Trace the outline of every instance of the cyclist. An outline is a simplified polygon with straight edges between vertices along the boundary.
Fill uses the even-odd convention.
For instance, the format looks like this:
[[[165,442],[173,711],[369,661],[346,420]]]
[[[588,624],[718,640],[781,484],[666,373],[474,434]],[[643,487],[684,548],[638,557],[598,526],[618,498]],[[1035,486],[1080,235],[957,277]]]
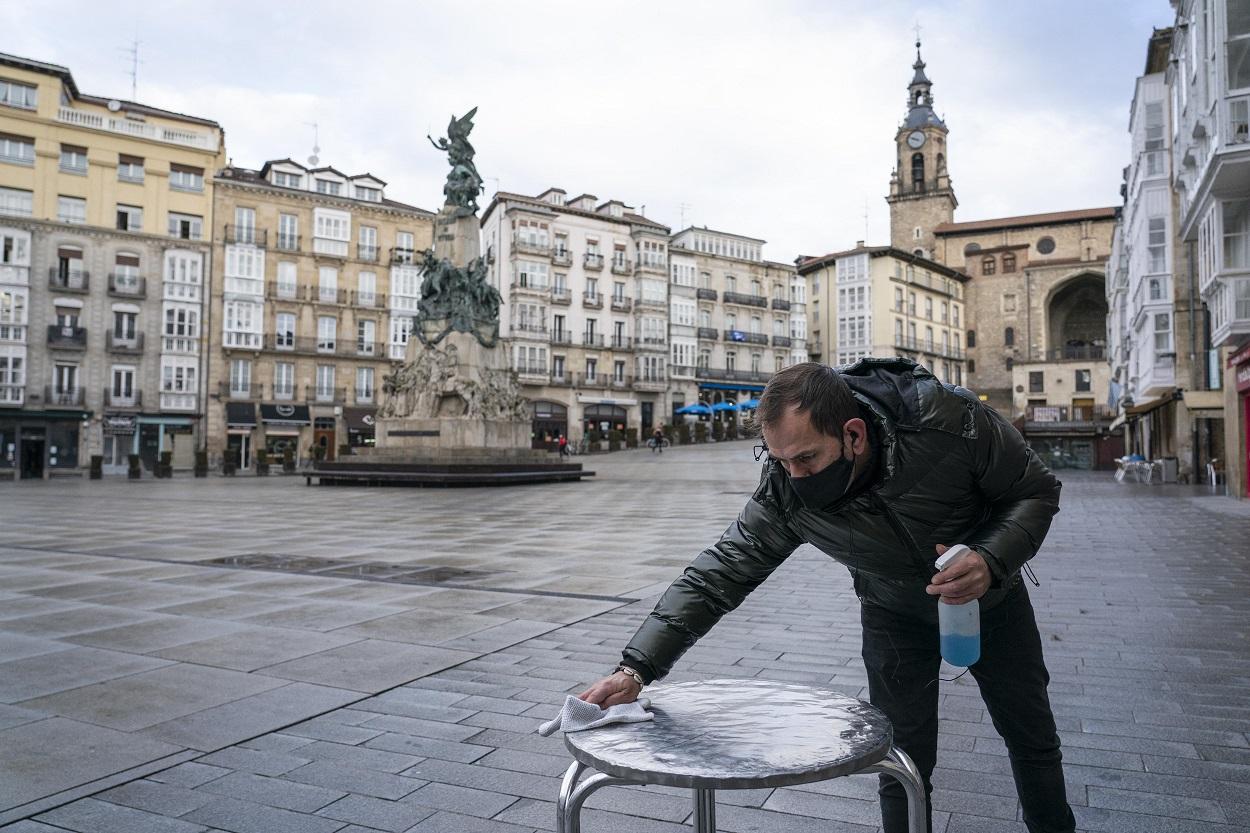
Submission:
[[[664,442],[664,436],[661,428],[657,427],[653,433],[651,444],[653,452],[662,453]]]

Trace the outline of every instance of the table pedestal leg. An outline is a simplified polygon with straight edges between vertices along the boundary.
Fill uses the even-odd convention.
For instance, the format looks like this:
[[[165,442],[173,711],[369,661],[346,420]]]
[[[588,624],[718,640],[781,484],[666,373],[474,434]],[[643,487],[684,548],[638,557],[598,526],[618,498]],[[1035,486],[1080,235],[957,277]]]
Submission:
[[[557,833],[580,833],[580,811],[584,803],[593,792],[604,786],[626,784],[637,784],[638,782],[614,777],[603,773],[597,773],[578,783],[587,766],[579,762],[575,762],[566,770],[557,801],[557,810],[556,829]]]
[[[694,805],[693,826],[695,833],[716,833],[715,794],[715,789],[694,789],[693,794]]]
[[[926,812],[927,798],[922,777],[912,760],[902,750],[892,747],[884,759],[862,771],[866,773],[876,772],[889,774],[898,780],[904,788],[908,801],[908,823],[909,833],[927,833]]]

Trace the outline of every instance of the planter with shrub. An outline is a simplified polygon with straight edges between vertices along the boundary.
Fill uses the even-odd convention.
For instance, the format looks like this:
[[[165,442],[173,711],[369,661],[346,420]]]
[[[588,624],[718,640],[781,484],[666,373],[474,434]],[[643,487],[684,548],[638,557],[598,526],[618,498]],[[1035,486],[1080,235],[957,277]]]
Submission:
[[[198,451],[195,453],[194,474],[195,478],[203,478],[208,476],[208,451]]]
[[[608,451],[613,452],[620,450],[623,434],[619,431],[613,430],[608,433]]]
[[[724,424],[718,420],[712,423],[712,439],[717,442],[722,441],[725,437],[725,433]]]
[[[256,452],[256,474],[259,476],[267,476],[270,472],[270,466],[268,453],[265,449],[261,449]]]
[[[90,460],[90,464],[89,479],[96,480],[102,479],[102,469],[103,455],[91,455]]]
[[[700,422],[695,424],[694,429],[694,437],[696,443],[706,443],[708,439],[708,432],[707,423]]]
[[[692,436],[691,427],[689,423],[683,421],[678,427],[678,440],[681,445],[689,445],[692,441]]]
[[[284,473],[295,473],[295,468],[294,449],[289,446],[283,449],[282,460],[282,469]]]
[[[162,451],[159,456],[159,461],[156,470],[156,476],[160,478],[168,479],[172,477],[172,451]]]
[[[129,479],[140,479],[142,470],[140,456],[136,454],[128,455],[128,470],[127,474]]]
[[[237,469],[237,459],[229,450],[222,458],[222,473],[226,476],[235,476]]]
[[[625,437],[625,444],[627,448],[633,449],[638,447],[638,428],[626,428]]]

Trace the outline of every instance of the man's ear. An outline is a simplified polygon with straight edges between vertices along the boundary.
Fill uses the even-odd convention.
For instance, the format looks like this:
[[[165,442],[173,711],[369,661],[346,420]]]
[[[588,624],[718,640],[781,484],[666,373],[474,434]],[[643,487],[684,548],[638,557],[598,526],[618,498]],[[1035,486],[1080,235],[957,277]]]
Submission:
[[[867,448],[867,426],[862,418],[854,418],[846,421],[844,425],[844,443],[848,434],[850,439],[849,445],[853,454],[857,456],[866,452]]]

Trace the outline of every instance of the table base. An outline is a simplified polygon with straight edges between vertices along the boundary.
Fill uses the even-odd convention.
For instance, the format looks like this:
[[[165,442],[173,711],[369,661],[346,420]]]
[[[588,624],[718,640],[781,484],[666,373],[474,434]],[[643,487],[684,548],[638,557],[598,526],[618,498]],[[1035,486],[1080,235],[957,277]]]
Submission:
[[[620,778],[598,772],[582,780],[582,775],[590,768],[580,762],[573,762],[565,773],[557,801],[556,833],[581,833],[580,816],[582,807],[589,796],[602,787],[613,785],[646,785],[642,781]],[[926,833],[926,806],[927,800],[922,777],[911,759],[899,749],[891,748],[884,759],[854,774],[884,773],[896,778],[902,785],[908,798],[908,819],[909,833]],[[715,804],[715,789],[695,788],[693,792],[693,830],[697,833],[716,833]]]

